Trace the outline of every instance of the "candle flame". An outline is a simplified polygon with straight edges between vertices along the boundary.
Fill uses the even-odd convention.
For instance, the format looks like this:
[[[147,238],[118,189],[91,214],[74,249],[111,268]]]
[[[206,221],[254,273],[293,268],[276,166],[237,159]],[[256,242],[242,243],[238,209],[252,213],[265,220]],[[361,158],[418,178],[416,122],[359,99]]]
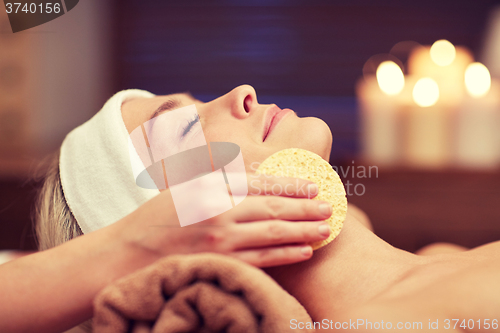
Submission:
[[[437,83],[431,78],[422,78],[416,82],[413,91],[413,99],[416,104],[422,107],[429,107],[437,103],[439,96],[439,88]]]
[[[489,71],[486,66],[478,62],[474,62],[468,66],[465,72],[465,82],[466,88],[469,94],[474,97],[480,97],[485,95],[489,92],[491,85],[491,76]]]
[[[430,54],[431,58],[437,65],[442,66],[447,66],[451,64],[454,60],[456,56],[456,50],[453,44],[445,39],[436,41],[431,47],[430,50]]]
[[[404,88],[405,80],[404,75],[401,69],[395,62],[391,61],[383,61],[378,67],[376,73],[377,80],[380,88],[385,94],[390,95],[396,95],[400,93]]]

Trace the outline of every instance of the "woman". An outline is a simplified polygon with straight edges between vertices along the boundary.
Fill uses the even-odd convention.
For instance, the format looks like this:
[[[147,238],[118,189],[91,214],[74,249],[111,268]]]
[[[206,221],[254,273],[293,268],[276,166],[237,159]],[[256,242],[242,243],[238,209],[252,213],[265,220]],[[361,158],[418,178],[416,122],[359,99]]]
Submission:
[[[330,230],[323,221],[332,213],[326,204],[308,199],[318,193],[317,185],[303,180],[264,178],[252,179],[249,195],[244,202],[227,212],[192,226],[180,227],[169,190],[163,191],[144,203],[147,192],[141,192],[132,178],[132,186],[122,180],[132,176],[122,159],[124,154],[114,151],[107,151],[99,155],[99,149],[126,147],[127,132],[123,121],[137,117],[149,117],[166,98],[139,91],[125,91],[114,96],[93,119],[71,133],[78,133],[94,120],[115,121],[105,124],[115,128],[111,132],[105,127],[84,137],[73,146],[70,139],[76,135],[69,134],[61,150],[61,158],[54,158],[39,196],[37,227],[41,250],[49,249],[0,265],[0,332],[61,332],[91,317],[93,299],[102,288],[121,277],[150,264],[164,256],[175,253],[218,252],[227,254],[259,267],[284,264],[307,260],[313,254],[307,243],[327,238]],[[217,105],[230,111],[240,106],[243,110],[250,105],[257,106],[254,91],[248,86],[242,86],[217,100]],[[83,235],[77,218],[83,213],[84,219],[91,215],[95,220],[109,225]],[[281,194],[289,198],[272,196],[270,189],[275,184],[288,189]],[[76,156],[74,163],[65,163],[71,152],[87,150],[91,152]],[[98,169],[107,162],[117,166],[113,171]],[[89,144],[102,134],[99,148]],[[281,150],[281,145],[275,143],[267,147],[272,151]],[[139,107],[136,115],[126,112],[132,106]],[[115,188],[123,189],[122,185],[135,194],[121,193]],[[81,174],[71,174],[74,167],[82,167]],[[79,201],[78,194],[84,191],[90,194]],[[252,91],[253,101],[248,100],[247,91]],[[107,161],[95,160],[97,154]],[[99,188],[88,186],[89,181]],[[68,171],[70,179],[63,177]],[[252,148],[241,143],[242,148]],[[75,184],[74,179],[83,180]],[[116,180],[124,184],[112,183]]]
[[[118,222],[70,241],[54,249],[17,263],[5,275],[18,292],[23,285],[14,280],[23,270],[37,266],[46,287],[29,296],[36,300],[54,298],[44,313],[53,316],[50,328],[64,328],[90,317],[92,297],[106,284],[165,255],[173,253],[186,253],[209,251],[225,253],[261,267],[297,263],[266,270],[304,305],[315,321],[354,319],[360,314],[373,321],[427,317],[443,321],[448,316],[485,317],[485,313],[474,313],[474,305],[467,307],[466,291],[475,292],[474,299],[487,302],[492,316],[499,313],[498,305],[481,290],[464,289],[462,277],[457,272],[475,273],[470,269],[476,265],[482,275],[466,278],[499,277],[499,272],[491,266],[498,261],[498,245],[494,244],[465,253],[420,257],[394,248],[382,241],[351,215],[346,218],[343,231],[333,243],[317,251],[311,260],[297,264],[311,256],[310,247],[303,247],[304,243],[327,237],[327,233],[321,235],[321,222],[286,222],[291,221],[317,221],[329,216],[330,212],[321,210],[321,204],[304,198],[293,198],[250,196],[232,210],[211,219],[189,227],[179,228],[174,211],[174,206],[167,190],[145,203],[137,210],[122,218]],[[299,119],[291,111],[274,126],[269,126],[264,119],[271,106],[258,104],[255,92],[251,86],[240,86],[218,99],[204,104],[185,94],[170,96],[144,96],[126,100],[120,105],[125,127],[130,132],[154,115],[173,102],[165,103],[174,98],[177,107],[195,103],[207,142],[230,141],[240,146],[247,167],[284,148],[295,147],[311,150],[328,160],[332,136],[324,123],[314,118]],[[61,199],[64,198],[60,184],[47,182],[42,198],[52,198],[51,202],[40,208],[47,221],[55,216],[60,217],[61,225],[41,238],[49,240],[46,244],[56,245],[63,240],[56,234],[62,230],[74,230],[67,238],[79,234],[78,225]],[[424,303],[423,294],[440,305],[427,311],[416,312]],[[30,302],[17,299],[11,295],[10,300],[19,309],[34,311],[33,307],[22,308]],[[453,312],[456,302],[448,301],[451,294],[464,301],[458,312]],[[492,291],[498,293],[497,280],[486,279]],[[172,226],[170,228],[144,228],[152,223]],[[53,272],[54,280],[46,277],[46,264]],[[455,281],[451,289],[438,288],[449,281]],[[226,225],[226,228],[199,228],[204,225]],[[288,180],[273,179],[284,187]],[[298,184],[293,196],[300,196],[299,189],[302,184]],[[48,229],[42,218],[40,231]],[[57,182],[57,166],[52,177]],[[86,270],[80,271],[74,262]],[[59,291],[54,295],[47,291]],[[38,317],[44,316],[38,309]],[[92,275],[86,272],[100,272]]]
[[[364,319],[372,322],[391,321],[392,327],[398,328],[398,323],[416,322],[415,330],[419,330],[418,323],[422,323],[422,329],[429,329],[429,320],[438,321],[438,330],[458,330],[459,326],[453,327],[452,319],[468,320],[473,318],[477,329],[480,319],[483,329],[486,318],[491,323],[500,317],[500,252],[500,241],[465,252],[463,248],[447,244],[433,245],[421,251],[425,256],[412,254],[392,247],[376,236],[352,214],[348,214],[343,230],[333,243],[317,251],[312,259],[290,265],[269,268],[265,270],[302,303],[315,321],[330,320]],[[255,92],[251,86],[240,86],[225,96],[208,103],[202,103],[185,94],[162,97],[146,100],[137,99],[123,105],[123,118],[129,132],[158,112],[158,108],[169,100],[177,100],[177,107],[194,103],[198,110],[201,122],[207,141],[228,141],[236,143],[241,147],[248,169],[252,162],[260,162],[273,153],[284,148],[293,147],[308,149],[329,160],[331,133],[324,123],[314,118],[299,119],[293,112],[287,112],[270,131],[264,119],[271,106],[258,104]],[[363,326],[365,330],[377,330],[377,327]],[[273,208],[278,212],[287,208],[278,206]]]
[[[301,119],[292,114],[288,118],[295,118],[297,122],[284,133],[310,128],[313,135],[302,135],[303,139],[293,135],[282,138],[283,124],[268,133],[267,138],[263,139],[264,117],[270,106],[258,105],[254,90],[249,86],[240,86],[229,93],[209,103],[202,103],[188,94],[179,94],[164,96],[155,96],[147,92],[135,90],[122,91],[111,98],[95,117],[69,134],[62,145],[60,157],[56,160],[41,192],[37,227],[42,249],[57,245],[79,234],[92,232],[113,223],[132,211],[144,202],[158,195],[159,191],[143,189],[136,185],[132,176],[126,142],[121,131],[126,129],[129,133],[146,121],[162,113],[189,104],[196,105],[207,142],[226,141],[237,143],[241,149],[247,170],[251,170],[250,163],[262,161],[271,154],[292,145],[311,150],[320,146],[322,155],[329,155],[331,135],[326,125],[321,120],[314,118]],[[286,205],[284,213],[293,216],[293,220],[320,220],[332,214],[328,204],[309,200],[292,200],[259,196],[250,196],[244,205],[235,207],[234,220],[249,221],[268,219],[269,208],[261,208],[261,202],[266,207],[271,205]],[[269,265],[281,264],[303,260],[303,253],[311,254],[310,246],[288,246],[287,250],[294,251],[294,259],[273,258]],[[295,186],[303,190],[306,183],[309,190],[290,194],[302,198],[317,194],[317,186],[311,182],[295,181]],[[296,228],[296,232],[315,230],[326,223],[317,222],[311,230],[311,223],[295,223],[287,226]],[[238,228],[248,228],[246,235],[264,231],[256,228],[265,226],[258,224],[240,224]],[[261,187],[269,184],[257,182],[250,187],[250,191],[266,194]],[[261,253],[258,258],[249,259],[251,263],[265,267]],[[273,179],[277,183],[285,184],[291,180]],[[178,226],[177,218],[172,218],[171,225]],[[53,222],[53,217],[59,217],[59,224]],[[70,234],[53,236],[61,232]],[[237,256],[250,255],[238,252]],[[267,180],[268,176],[255,179]],[[57,198],[56,202],[45,199]],[[172,217],[176,216],[175,211],[171,211]],[[110,131],[110,126],[118,126]],[[239,126],[240,119],[245,123]],[[244,240],[250,243],[255,240]],[[265,189],[270,191],[270,185]],[[265,253],[271,252],[266,248]]]

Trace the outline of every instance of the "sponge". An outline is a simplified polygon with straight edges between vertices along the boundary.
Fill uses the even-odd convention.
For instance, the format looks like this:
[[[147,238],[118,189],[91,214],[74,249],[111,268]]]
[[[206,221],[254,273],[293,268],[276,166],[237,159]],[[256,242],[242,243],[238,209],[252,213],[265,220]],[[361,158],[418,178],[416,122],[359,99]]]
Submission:
[[[328,202],[332,205],[332,215],[325,221],[330,225],[331,231],[330,235],[327,239],[310,243],[314,251],[328,244],[336,238],[341,230],[346,216],[347,208],[347,204],[346,193],[342,181],[331,165],[315,153],[302,149],[290,148],[275,153],[266,159],[256,170],[256,174],[263,174],[272,175],[278,177],[291,177],[309,180],[317,184],[319,188],[319,194],[312,199]]]

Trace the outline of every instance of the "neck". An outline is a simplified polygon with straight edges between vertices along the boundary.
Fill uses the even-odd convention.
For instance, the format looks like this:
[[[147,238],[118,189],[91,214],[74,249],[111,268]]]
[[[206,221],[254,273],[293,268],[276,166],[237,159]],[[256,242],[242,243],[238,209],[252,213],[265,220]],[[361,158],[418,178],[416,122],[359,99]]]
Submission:
[[[348,214],[341,232],[333,242],[314,252],[313,257],[308,261],[296,264],[266,269],[267,273],[273,277],[282,287],[299,300],[314,320],[320,320],[331,317],[339,310],[348,307],[359,305],[375,297],[404,277],[407,272],[417,265],[417,256],[395,248],[385,242],[361,224],[352,216]]]

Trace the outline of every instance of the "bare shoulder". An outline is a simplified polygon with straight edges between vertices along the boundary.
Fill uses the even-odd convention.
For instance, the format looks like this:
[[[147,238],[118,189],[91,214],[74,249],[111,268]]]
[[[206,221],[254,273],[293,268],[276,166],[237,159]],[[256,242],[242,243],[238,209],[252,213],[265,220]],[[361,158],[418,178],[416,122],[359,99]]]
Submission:
[[[496,242],[489,243],[475,248],[471,250],[467,251],[470,255],[474,255],[483,256],[483,255],[489,258],[491,257],[495,257],[500,260],[500,241],[496,241]]]
[[[475,328],[467,330],[474,333],[478,327],[477,318],[489,319],[490,325],[493,320],[500,323],[500,242],[493,242],[462,253],[437,255],[426,257],[400,281],[370,301],[354,309],[349,309],[340,316],[344,320],[362,318],[366,321],[377,322],[385,321],[395,325],[400,322],[418,326],[413,328],[426,330],[431,322],[438,322],[438,330],[432,331],[462,332],[458,324],[453,330],[454,319],[467,322],[471,319],[475,324]],[[368,326],[363,328],[367,331],[371,331]]]

